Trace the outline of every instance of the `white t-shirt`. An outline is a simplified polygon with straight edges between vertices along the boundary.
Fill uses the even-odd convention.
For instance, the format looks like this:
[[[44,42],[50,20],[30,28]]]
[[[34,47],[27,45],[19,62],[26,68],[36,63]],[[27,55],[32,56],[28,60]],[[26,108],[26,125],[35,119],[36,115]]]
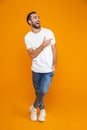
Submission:
[[[37,57],[33,58],[32,63],[32,68],[31,66],[32,71],[40,73],[47,73],[53,71],[52,66],[53,58],[52,49],[51,45],[55,44],[55,38],[53,32],[50,30],[45,28],[41,28],[40,32],[38,33],[34,33],[31,31],[26,34],[24,38],[26,47],[26,49],[33,48],[33,49],[37,49],[43,42],[44,37],[46,37],[46,39],[52,39],[51,42],[51,44],[47,46],[41,51]]]

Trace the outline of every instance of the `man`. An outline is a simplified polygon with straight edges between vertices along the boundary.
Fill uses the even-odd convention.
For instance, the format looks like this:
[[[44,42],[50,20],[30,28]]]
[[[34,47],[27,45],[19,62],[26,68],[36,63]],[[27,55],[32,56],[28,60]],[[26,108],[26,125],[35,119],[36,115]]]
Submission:
[[[48,90],[53,77],[56,64],[56,53],[55,40],[53,32],[51,30],[44,28],[43,29],[40,25],[40,18],[37,14],[36,12],[30,12],[27,17],[27,22],[31,27],[31,31],[26,34],[24,38],[27,50],[27,51],[29,55],[32,59],[32,68],[31,66],[32,72],[32,78],[35,91],[36,95],[36,98],[33,104],[30,108],[29,110],[30,110],[31,115],[30,117],[32,121],[36,121],[37,119],[37,109],[39,106],[40,110],[40,114],[38,118],[39,121],[45,121],[46,113],[44,106],[44,97]]]

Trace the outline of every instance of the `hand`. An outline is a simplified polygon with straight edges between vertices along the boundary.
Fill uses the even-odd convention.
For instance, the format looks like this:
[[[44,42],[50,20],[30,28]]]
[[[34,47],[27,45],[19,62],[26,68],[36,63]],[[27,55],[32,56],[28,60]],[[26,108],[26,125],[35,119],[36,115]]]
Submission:
[[[44,37],[43,42],[43,46],[45,47],[49,45],[50,43],[51,45],[51,40],[53,39],[47,39],[46,41],[46,37]]]
[[[55,70],[55,65],[52,65],[52,70],[56,71]]]

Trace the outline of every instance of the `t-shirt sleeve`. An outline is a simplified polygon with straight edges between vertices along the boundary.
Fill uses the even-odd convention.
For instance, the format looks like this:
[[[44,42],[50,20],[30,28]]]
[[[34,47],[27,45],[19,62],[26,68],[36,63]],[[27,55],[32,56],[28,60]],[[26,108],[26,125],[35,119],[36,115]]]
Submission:
[[[31,42],[30,42],[29,38],[24,37],[24,41],[26,46],[26,49],[33,48],[31,46]]]
[[[54,34],[50,29],[50,35],[52,39],[51,41],[51,45],[54,45],[56,42]]]

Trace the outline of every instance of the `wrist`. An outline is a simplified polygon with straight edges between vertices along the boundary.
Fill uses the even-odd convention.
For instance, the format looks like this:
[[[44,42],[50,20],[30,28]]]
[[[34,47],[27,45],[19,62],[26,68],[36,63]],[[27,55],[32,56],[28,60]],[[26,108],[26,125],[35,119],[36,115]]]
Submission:
[[[42,46],[44,50],[45,47],[45,43],[43,41]]]

